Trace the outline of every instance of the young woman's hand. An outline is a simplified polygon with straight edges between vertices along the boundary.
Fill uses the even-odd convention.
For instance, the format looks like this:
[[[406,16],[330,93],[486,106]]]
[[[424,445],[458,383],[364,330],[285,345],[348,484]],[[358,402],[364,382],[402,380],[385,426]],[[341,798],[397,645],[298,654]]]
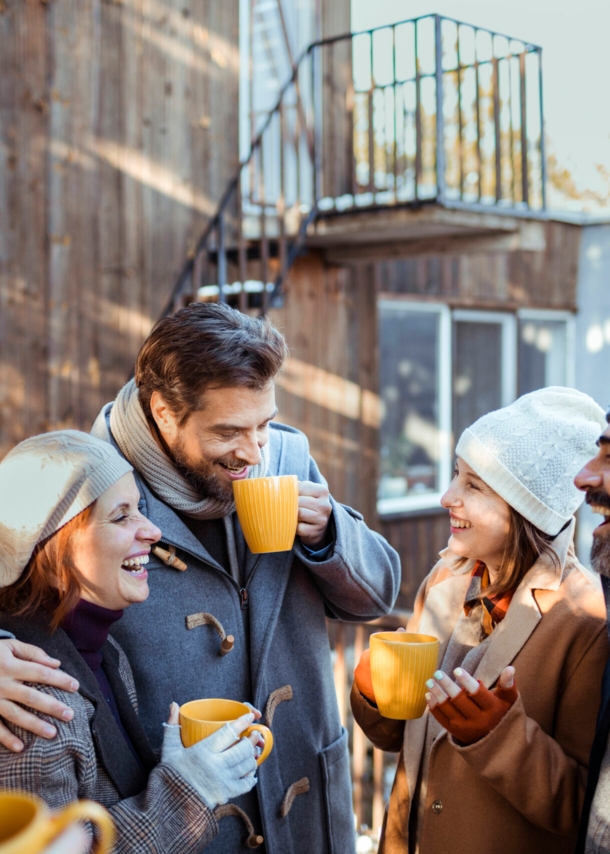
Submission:
[[[373,685],[370,664],[370,649],[366,649],[362,654],[354,672],[354,680],[357,688],[363,696],[371,702],[376,704],[376,700]],[[405,632],[407,629],[401,627],[396,630],[399,632]]]
[[[364,697],[372,703],[376,703],[376,700],[373,685],[370,664],[370,649],[366,649],[362,654],[354,672],[354,680],[357,688]]]
[[[493,730],[512,706],[518,697],[513,667],[506,667],[501,675],[497,687],[492,690],[488,689],[461,668],[455,668],[456,683],[441,671],[437,671],[432,679],[425,683],[429,689],[426,697],[431,713],[442,726],[460,743],[466,745],[475,743]]]

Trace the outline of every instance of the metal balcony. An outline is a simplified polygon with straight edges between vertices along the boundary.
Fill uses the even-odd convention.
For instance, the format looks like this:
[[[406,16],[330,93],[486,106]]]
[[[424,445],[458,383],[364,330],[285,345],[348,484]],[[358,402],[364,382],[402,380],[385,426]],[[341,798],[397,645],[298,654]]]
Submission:
[[[357,236],[363,219],[353,222],[354,215],[386,211],[381,230],[397,239],[408,224],[403,211],[432,205],[470,212],[538,216],[545,210],[545,167],[542,92],[541,48],[525,42],[435,14],[416,19],[314,42],[301,55],[274,108],[259,125],[251,149],[225,193],[192,258],[186,262],[167,307],[168,312],[206,287],[224,301],[230,295],[243,310],[254,278],[260,282],[260,305],[264,313],[279,293],[286,272],[304,242],[336,241],[343,230]],[[393,210],[402,213],[396,230],[387,218]]]

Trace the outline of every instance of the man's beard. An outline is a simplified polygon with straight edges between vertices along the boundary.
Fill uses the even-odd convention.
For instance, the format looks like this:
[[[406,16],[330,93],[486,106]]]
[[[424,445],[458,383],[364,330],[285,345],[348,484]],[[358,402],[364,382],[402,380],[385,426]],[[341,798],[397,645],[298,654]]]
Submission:
[[[604,536],[602,537],[594,537],[590,553],[590,557],[592,568],[598,573],[610,578],[610,536]],[[588,491],[586,498],[586,503],[591,505],[604,507],[610,510],[610,496],[604,491]]]
[[[233,489],[231,484],[226,486],[222,484],[217,475],[212,472],[212,462],[201,460],[194,464],[188,460],[184,450],[184,443],[179,439],[177,444],[170,449],[173,462],[176,468],[185,479],[197,492],[203,498],[208,498],[221,501],[233,501]],[[215,461],[235,467],[248,465],[247,463],[231,458],[223,458]]]

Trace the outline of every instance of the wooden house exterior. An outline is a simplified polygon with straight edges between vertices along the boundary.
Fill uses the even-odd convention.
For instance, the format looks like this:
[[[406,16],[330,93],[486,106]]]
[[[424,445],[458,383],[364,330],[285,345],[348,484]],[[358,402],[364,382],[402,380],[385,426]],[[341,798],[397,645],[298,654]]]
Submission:
[[[336,495],[362,509],[370,523],[385,531],[408,561],[400,604],[407,608],[417,582],[442,544],[444,524],[433,512],[378,513],[379,437],[383,409],[379,354],[379,306],[394,302],[513,314],[528,307],[574,312],[579,228],[545,221],[541,170],[525,156],[536,148],[523,123],[503,132],[502,74],[517,71],[525,93],[527,54],[487,60],[491,82],[475,96],[496,120],[490,131],[480,124],[478,166],[445,115],[445,147],[432,121],[425,86],[465,87],[470,66],[445,67],[437,49],[436,70],[417,60],[414,80],[398,67],[414,36],[432,48],[449,25],[458,42],[469,29],[436,17],[352,38],[349,33],[349,4],[310,0],[311,21],[306,27],[280,4],[249,3],[250,54],[244,55],[244,1],[159,0],[55,0],[51,2],[5,0],[0,17],[0,454],[29,434],[66,425],[87,429],[102,404],[112,398],[131,370],[139,346],[165,306],[181,268],[189,271],[174,306],[200,294],[217,280],[259,282],[264,307],[268,283],[284,276],[284,306],[270,311],[286,332],[293,356],[281,381],[281,416],[306,430]],[[238,106],[244,91],[244,63],[269,74],[251,44],[257,39],[282,56],[277,75],[297,64],[298,28],[318,38],[275,110],[280,120],[263,131],[246,158]],[[224,202],[223,242],[211,231],[207,262],[199,235],[213,220],[219,202]],[[245,298],[245,283],[234,302],[244,310],[256,310],[257,299]],[[478,169],[478,197],[468,191],[470,168]],[[395,57],[393,78],[380,61],[389,51]],[[246,162],[238,181],[230,184],[241,155]],[[494,160],[484,146],[493,137],[498,145]],[[464,110],[458,126],[464,140],[468,118]],[[260,121],[251,110],[251,130],[256,133]]]
[[[541,311],[540,317],[568,319],[576,310],[577,274],[581,227],[563,222],[516,220],[503,222],[511,230],[504,234],[446,236],[379,244],[360,242],[311,246],[291,269],[286,283],[283,307],[270,312],[275,323],[284,330],[291,349],[291,358],[279,383],[280,418],[306,432],[334,496],[362,511],[370,524],[386,536],[402,557],[403,573],[397,608],[410,609],[418,587],[448,540],[447,516],[440,508],[378,513],[375,488],[379,480],[379,432],[382,416],[378,304],[383,303],[444,305],[451,309],[516,316],[523,311]],[[364,220],[358,234],[367,234]],[[411,230],[417,231],[417,212]]]
[[[188,256],[238,164],[239,0],[210,3],[206,0],[52,0],[7,0],[0,7],[0,454],[28,435],[66,425],[87,429],[102,404],[113,397],[130,373],[137,350],[160,313],[183,260]]]
[[[547,219],[539,48],[435,15],[352,36],[347,0],[0,0],[0,457],[25,436],[64,426],[86,429],[130,375],[139,347],[159,315],[194,299],[222,299],[247,312],[267,311],[288,339],[292,355],[277,385],[281,419],[303,430],[336,498],[362,511],[369,525],[383,533],[403,558],[402,585],[391,626],[404,621],[418,586],[447,540],[447,522],[437,502],[450,474],[455,433],[483,407],[501,405],[536,383],[571,382],[580,227]],[[356,816],[378,824],[383,812],[384,758],[378,750],[367,760],[367,743],[356,727],[352,737]],[[351,668],[373,627],[332,625],[338,702],[345,722]],[[472,373],[483,346],[489,370]]]

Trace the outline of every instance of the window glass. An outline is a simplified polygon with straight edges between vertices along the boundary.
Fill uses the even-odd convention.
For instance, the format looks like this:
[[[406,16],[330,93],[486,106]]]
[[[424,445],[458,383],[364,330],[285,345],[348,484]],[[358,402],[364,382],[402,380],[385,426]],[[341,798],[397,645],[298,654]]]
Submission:
[[[454,332],[453,385],[453,433],[456,444],[463,431],[481,416],[502,406],[502,336],[503,328],[501,323],[485,322],[455,321],[453,327]]]
[[[380,432],[380,479],[378,495],[383,513],[383,501],[435,493],[440,490],[440,467],[442,456],[439,416],[439,356],[440,312],[418,310],[398,304],[382,302],[379,307],[380,381],[382,404],[382,418]]]
[[[547,386],[567,384],[567,323],[563,320],[540,320],[521,318],[519,322],[518,367],[518,394],[521,395]]]

